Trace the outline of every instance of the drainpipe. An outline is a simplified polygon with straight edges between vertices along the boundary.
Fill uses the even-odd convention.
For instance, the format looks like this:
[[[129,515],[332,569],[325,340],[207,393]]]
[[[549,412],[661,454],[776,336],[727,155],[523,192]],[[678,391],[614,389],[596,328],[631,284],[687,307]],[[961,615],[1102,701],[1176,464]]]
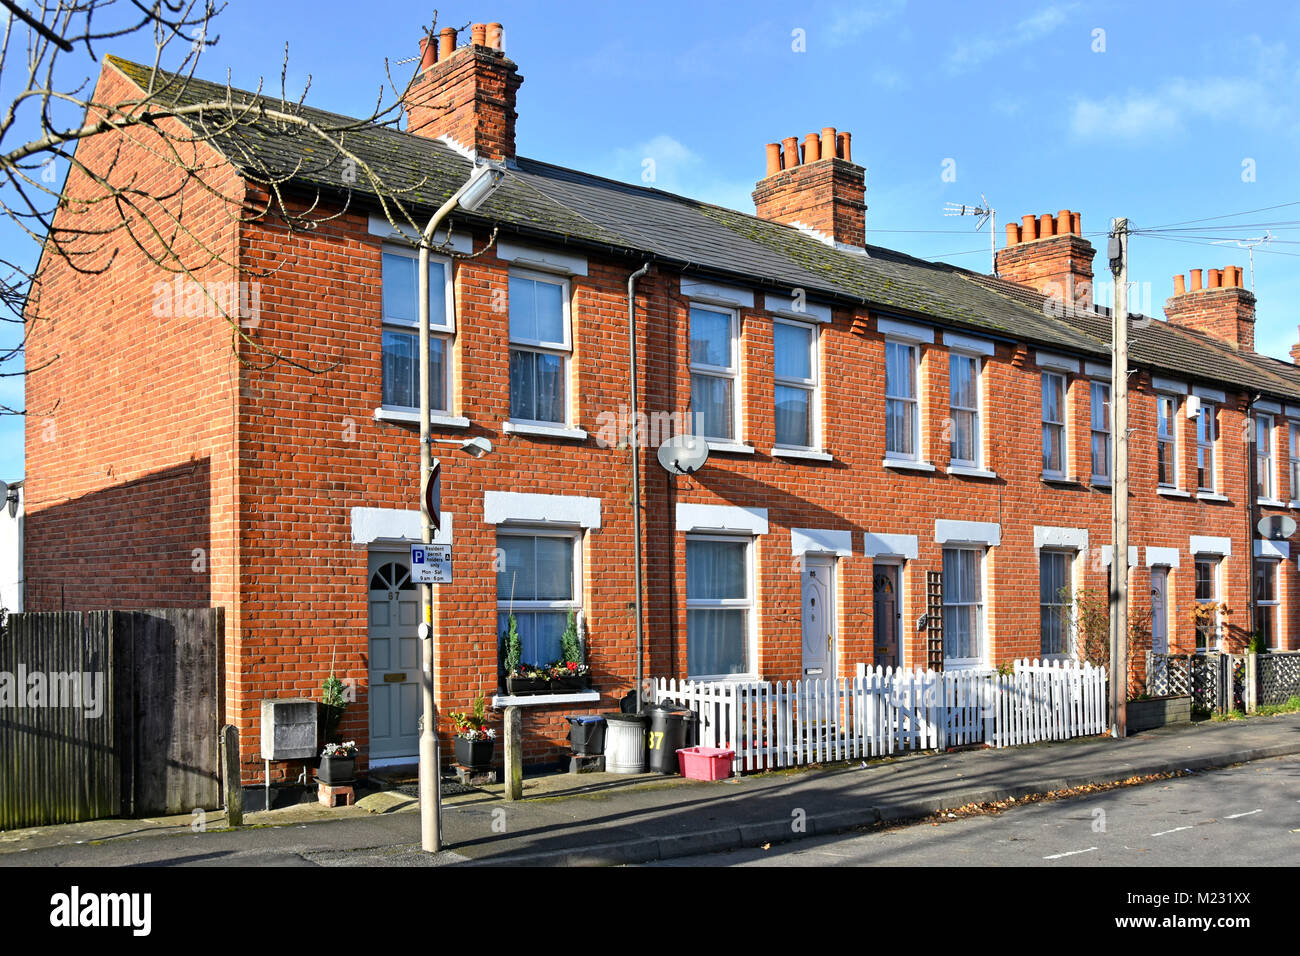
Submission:
[[[1256,619],[1256,599],[1254,593],[1254,572],[1255,568],[1254,543],[1259,516],[1257,496],[1257,447],[1256,420],[1253,406],[1263,398],[1262,393],[1257,393],[1248,407],[1250,441],[1246,443],[1248,458],[1247,514],[1248,532],[1247,537],[1248,587],[1249,631],[1250,639],[1253,640],[1257,624]]]
[[[637,350],[635,308],[635,288],[638,279],[647,274],[651,264],[647,260],[640,269],[632,273],[628,280],[628,328],[630,367],[630,412],[631,432],[629,441],[632,464],[632,503],[634,538],[634,568],[636,647],[636,682],[635,689],[638,715],[642,712],[643,654],[642,557],[641,541],[640,476],[639,459]]]

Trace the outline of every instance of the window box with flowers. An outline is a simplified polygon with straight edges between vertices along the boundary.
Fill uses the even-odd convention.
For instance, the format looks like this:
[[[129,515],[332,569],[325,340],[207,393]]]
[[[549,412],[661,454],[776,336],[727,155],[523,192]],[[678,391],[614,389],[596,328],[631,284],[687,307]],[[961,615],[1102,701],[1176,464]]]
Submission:
[[[322,751],[317,775],[320,783],[331,785],[339,785],[351,783],[354,779],[357,748],[354,740],[341,743],[328,743]]]
[[[492,769],[496,731],[486,726],[489,719],[486,697],[480,693],[475,700],[472,713],[452,711],[447,714],[453,725],[455,738],[455,759],[458,764],[472,771],[486,771]]]

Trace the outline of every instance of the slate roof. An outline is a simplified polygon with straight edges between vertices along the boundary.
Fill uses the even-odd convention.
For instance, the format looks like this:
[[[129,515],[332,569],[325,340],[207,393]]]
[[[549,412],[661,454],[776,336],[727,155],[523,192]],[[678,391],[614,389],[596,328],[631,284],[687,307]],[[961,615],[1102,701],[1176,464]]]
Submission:
[[[618,182],[520,156],[507,170],[503,183],[468,222],[498,224],[505,232],[637,258],[652,257],[662,266],[785,292],[801,287],[813,299],[919,319],[1109,362],[1110,318],[1103,310],[1060,315],[1042,294],[1019,285],[940,262],[931,262],[871,244],[862,252],[836,249],[797,229],[657,189]],[[443,142],[305,106],[290,106],[303,117],[340,133],[346,143],[408,207],[417,221],[448,198],[469,175],[472,160]],[[191,127],[212,132],[212,144],[254,182],[271,175],[375,208],[380,192],[363,175],[348,185],[333,150],[306,132],[267,121],[224,128],[219,115],[193,119]],[[1154,319],[1135,322],[1130,344],[1133,364],[1165,375],[1300,400],[1300,368],[1276,359],[1239,352],[1209,337]],[[226,99],[227,86],[164,74],[171,84],[162,99],[182,105]],[[107,62],[141,86],[148,82],[150,67],[109,56]],[[254,93],[231,88],[236,104],[259,100]],[[278,97],[260,95],[267,108],[283,108]]]

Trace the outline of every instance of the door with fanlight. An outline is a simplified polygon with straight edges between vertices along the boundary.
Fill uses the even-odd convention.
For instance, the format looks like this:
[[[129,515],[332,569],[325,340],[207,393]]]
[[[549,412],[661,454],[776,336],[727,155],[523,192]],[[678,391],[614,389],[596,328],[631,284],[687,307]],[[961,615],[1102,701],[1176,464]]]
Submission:
[[[418,627],[420,592],[411,579],[408,553],[374,551],[369,556],[369,628],[368,689],[370,738],[369,756],[374,759],[414,756],[418,753],[418,722],[421,704]]]

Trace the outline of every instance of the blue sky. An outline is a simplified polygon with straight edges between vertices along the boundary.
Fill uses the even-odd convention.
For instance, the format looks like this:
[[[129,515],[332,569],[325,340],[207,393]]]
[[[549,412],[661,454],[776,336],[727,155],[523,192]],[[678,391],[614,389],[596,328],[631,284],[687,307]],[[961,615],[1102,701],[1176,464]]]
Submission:
[[[439,25],[500,20],[508,53],[520,66],[518,150],[523,155],[639,183],[652,159],[656,186],[751,212],[753,185],[764,173],[764,144],[834,126],[853,133],[853,159],[867,168],[868,237],[871,242],[988,271],[988,232],[975,233],[974,220],[944,217],[944,203],[989,201],[997,209],[999,247],[1005,222],[1064,208],[1081,211],[1084,233],[1105,232],[1112,217],[1125,216],[1139,229],[1214,217],[1177,237],[1134,236],[1130,248],[1135,307],[1160,312],[1176,272],[1248,263],[1246,251],[1231,242],[1271,233],[1274,241],[1255,250],[1258,351],[1282,357],[1297,339],[1300,257],[1300,6],[1286,2],[1143,3],[1004,2],[993,5],[918,1],[706,4],[496,3],[441,4]],[[289,86],[298,93],[311,74],[307,103],[352,115],[369,115],[385,78],[384,64],[413,55],[433,6],[407,3],[232,2],[217,20],[220,42],[203,54],[200,75],[250,88],[262,77],[277,88],[285,41],[289,41]],[[22,475],[22,422],[0,419],[0,478]],[[105,51],[142,59],[150,53],[144,38],[113,43]],[[0,250],[13,257],[35,255],[0,224]],[[21,379],[0,381],[0,402],[21,405]],[[1090,237],[1101,252],[1093,266],[1104,273],[1104,236]],[[392,69],[403,80],[412,65]]]

